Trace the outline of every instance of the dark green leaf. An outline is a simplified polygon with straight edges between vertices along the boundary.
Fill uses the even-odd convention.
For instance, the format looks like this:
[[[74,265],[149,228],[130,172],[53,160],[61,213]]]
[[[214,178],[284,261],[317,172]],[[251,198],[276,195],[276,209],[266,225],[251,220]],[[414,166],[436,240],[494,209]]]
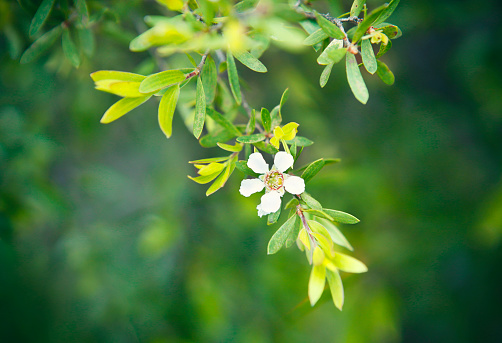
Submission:
[[[206,111],[207,115],[208,115],[217,123],[227,131],[228,133],[233,135],[232,137],[240,136],[241,134],[239,130],[235,127],[230,120],[229,120],[224,116],[215,110],[207,106]]]
[[[200,75],[197,79],[196,96],[195,114],[194,118],[193,131],[194,137],[198,139],[202,132],[205,120],[206,112],[206,99],[203,85]]]
[[[217,75],[216,66],[214,61],[210,55],[208,55],[205,63],[201,73],[202,80],[205,94],[206,98],[206,104],[211,104],[214,100],[216,91],[217,79]]]
[[[353,4],[352,4],[350,12],[350,16],[359,16],[359,15],[363,8],[366,1],[367,0],[354,0]]]
[[[297,156],[297,145],[295,141],[290,147],[289,149],[292,156],[293,156],[294,160],[296,160]]]
[[[240,161],[236,162],[236,168],[240,171],[247,175],[255,177],[259,177],[259,174],[256,173],[251,170],[247,165],[247,161]]]
[[[34,42],[32,44],[22,55],[20,61],[21,64],[29,63],[37,58],[54,43],[61,33],[62,27],[59,25],[44,34]]]
[[[320,86],[323,87],[326,85],[332,70],[334,63],[329,63],[324,69],[321,75],[320,80]]]
[[[302,210],[305,212],[315,216],[333,221],[334,221],[334,219],[326,213],[320,210],[313,209],[310,209],[306,210]]]
[[[381,80],[388,85],[392,85],[394,83],[395,79],[394,75],[392,72],[385,63],[378,60],[377,62],[378,66],[377,73]]]
[[[333,218],[333,221],[336,222],[346,224],[355,224],[359,222],[360,220],[350,214],[343,212],[335,210],[329,209],[323,209],[323,211]],[[303,194],[302,197],[303,199]]]
[[[310,180],[324,167],[325,163],[323,159],[319,159],[311,163],[305,170],[302,174],[301,177],[305,182],[306,183]]]
[[[376,56],[377,59],[384,55],[392,46],[392,41],[389,40],[387,45],[381,44],[380,45],[379,51]]]
[[[87,28],[79,28],[78,31],[79,39],[81,47],[85,55],[89,56],[89,57],[93,55],[95,50],[95,43],[94,36],[92,30],[91,30]]]
[[[31,22],[29,30],[29,35],[32,36],[36,35],[48,17],[55,1],[56,0],[43,0],[39,7],[38,8]]]
[[[330,21],[317,12],[315,12],[315,15],[318,23],[323,30],[331,37],[332,37],[336,39],[344,39],[345,37],[344,33],[340,30],[340,28]]]
[[[314,144],[314,142],[304,137],[300,136],[297,136],[292,140],[287,141],[288,144],[295,144],[300,147],[310,146],[310,145]]]
[[[298,238],[299,232],[303,225],[301,220],[299,219],[294,221],[296,222],[293,224],[293,228],[287,238],[284,247],[288,248],[294,244]],[[292,209],[290,216],[298,217],[295,213],[294,209],[293,211]]]
[[[306,32],[310,35],[314,33],[316,31],[320,29],[322,30],[317,23],[311,20],[302,20],[304,21],[300,21],[300,24]],[[316,52],[320,50],[322,47],[322,42],[315,44],[312,46]],[[327,35],[326,33],[326,37],[328,37]]]
[[[246,126],[246,131],[245,129],[246,134],[252,134],[250,133],[254,132],[256,123],[256,112],[254,108],[251,112],[250,118]]]
[[[70,32],[68,28],[63,29],[62,42],[62,47],[65,57],[70,61],[73,66],[78,68],[81,62],[79,53],[71,37],[71,36]]]
[[[307,192],[303,192],[300,196],[302,201],[303,201],[312,209],[322,211],[323,209],[321,204],[309,194]]]
[[[364,39],[361,43],[361,54],[363,63],[366,69],[370,74],[374,74],[375,73],[377,69],[377,65],[372,45],[369,39]]]
[[[384,22],[393,13],[400,1],[401,0],[392,0],[388,5],[384,11],[380,14],[374,23],[374,25],[377,25]]]
[[[87,23],[89,19],[88,9],[85,0],[74,0],[75,7],[80,18],[79,18],[81,23]]]
[[[391,39],[395,39],[401,37],[402,33],[398,26],[384,23],[379,25],[375,26],[375,29],[380,30],[389,38]]]
[[[274,146],[270,144],[266,144],[265,142],[261,141],[260,142],[254,143],[253,144],[255,147],[264,152],[270,154],[276,154],[279,150],[274,147]]]
[[[320,43],[326,39],[328,38],[328,36],[321,27],[320,29],[319,29],[308,36],[303,42],[304,45],[311,46]]]
[[[369,94],[366,86],[361,74],[358,64],[354,55],[350,53],[347,53],[346,62],[346,70],[348,82],[351,89],[354,95],[361,103],[366,104],[369,98]]]
[[[212,147],[216,147],[218,142],[226,142],[230,140],[235,137],[235,135],[225,130],[223,130],[217,133],[208,134],[200,138],[199,143],[202,147],[208,148]]]
[[[236,68],[234,59],[231,53],[228,50],[227,55],[227,59],[228,77],[232,94],[233,95],[236,102],[236,103],[240,105],[242,101],[242,97],[240,88],[239,81],[238,73]]]
[[[292,208],[290,209],[295,209],[298,204],[299,206],[299,202],[297,198],[293,198],[287,203],[286,204],[284,208],[287,209]]]
[[[241,143],[256,143],[265,140],[266,136],[260,133],[256,133],[258,134],[254,134],[245,136],[241,136],[237,138],[237,141]]]
[[[267,225],[271,225],[277,222],[281,214],[281,207],[279,207],[279,210],[274,213],[269,214],[267,220]]]
[[[280,125],[282,121],[282,119],[280,111],[280,105],[278,105],[274,107],[270,113],[271,117],[271,123],[272,121],[271,128],[275,128],[275,127]]]
[[[258,59],[248,52],[246,51],[233,51],[232,53],[237,60],[238,60],[247,67],[252,70],[258,72],[263,73],[267,72],[267,68]]]
[[[389,5],[385,4],[373,10],[369,15],[368,14],[365,18],[357,27],[357,28],[354,33],[352,38],[352,42],[355,43],[359,41],[366,33],[369,28],[373,25],[375,21],[379,16],[388,6]]]
[[[271,118],[270,113],[266,108],[262,108],[261,111],[261,116],[263,127],[265,131],[266,132],[270,132],[271,128]]]
[[[289,218],[274,234],[271,238],[268,244],[267,251],[268,254],[274,254],[280,250],[286,241],[291,232],[294,228],[297,221],[299,217],[295,215]]]

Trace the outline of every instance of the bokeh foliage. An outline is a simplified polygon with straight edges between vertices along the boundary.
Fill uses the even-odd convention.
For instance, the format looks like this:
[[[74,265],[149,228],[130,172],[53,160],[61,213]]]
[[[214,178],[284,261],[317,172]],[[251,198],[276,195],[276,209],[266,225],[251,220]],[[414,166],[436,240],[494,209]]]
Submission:
[[[129,53],[128,45],[144,15],[160,10],[154,2],[108,2],[120,13],[121,23],[100,29],[96,41],[96,55],[75,70],[68,64],[57,64],[46,57],[33,64],[21,65],[9,56],[6,22],[17,29],[21,48],[29,46],[28,31],[33,12],[22,11],[15,1],[2,1],[2,17],[0,117],[0,304],[0,335],[3,341],[50,341],[187,342],[191,341],[284,342],[326,341],[347,342],[498,341],[502,340],[498,267],[501,256],[502,219],[501,152],[500,53],[499,2],[492,0],[479,7],[477,1],[402,2],[393,19],[406,35],[385,59],[396,75],[395,87],[388,87],[376,78],[366,79],[373,95],[365,107],[356,102],[345,82],[343,69],[336,65],[324,90],[317,86],[322,68],[312,63],[318,56],[310,52],[297,55],[274,49],[263,56],[269,75],[242,71],[249,83],[247,92],[250,103],[275,105],[285,87],[290,88],[290,98],[284,109],[315,142],[310,155],[342,157],[342,163],[327,167],[308,187],[323,202],[355,214],[363,222],[343,228],[360,258],[370,266],[370,273],[343,279],[349,293],[343,313],[334,309],[327,293],[313,310],[304,296],[308,279],[307,262],[292,248],[267,257],[265,246],[273,232],[255,214],[256,199],[242,198],[237,192],[238,178],[207,201],[203,190],[185,177],[194,171],[185,161],[201,157],[199,145],[181,129],[169,142],[158,128],[155,105],[146,104],[112,126],[99,125],[99,117],[115,97],[95,92],[88,73],[98,69],[132,69],[149,55]],[[331,12],[340,14],[350,3],[333,1]]]

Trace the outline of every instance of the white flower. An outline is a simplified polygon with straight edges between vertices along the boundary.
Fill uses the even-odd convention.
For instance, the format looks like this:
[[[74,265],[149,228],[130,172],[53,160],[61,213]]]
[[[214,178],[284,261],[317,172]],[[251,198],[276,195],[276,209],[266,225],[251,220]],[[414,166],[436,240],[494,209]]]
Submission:
[[[259,217],[278,211],[281,205],[281,198],[286,191],[292,194],[297,195],[303,193],[305,189],[305,182],[301,177],[289,175],[284,173],[287,169],[293,166],[294,160],[293,156],[281,150],[275,155],[274,164],[271,170],[261,154],[257,152],[250,155],[246,165],[256,173],[261,174],[259,178],[242,180],[239,191],[243,196],[248,197],[252,194],[259,192],[265,188],[265,193],[261,198],[261,202],[257,207]]]

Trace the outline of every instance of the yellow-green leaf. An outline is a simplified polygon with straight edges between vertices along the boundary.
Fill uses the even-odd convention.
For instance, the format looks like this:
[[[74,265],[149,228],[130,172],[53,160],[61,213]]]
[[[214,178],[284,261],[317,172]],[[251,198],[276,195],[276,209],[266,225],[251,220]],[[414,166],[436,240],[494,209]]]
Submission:
[[[132,98],[125,98],[118,101],[114,104],[107,110],[103,116],[100,121],[101,123],[106,124],[111,122],[119,118],[140,105],[147,101],[151,96],[144,96],[146,97]]]
[[[206,192],[206,196],[208,196],[212,194],[224,186],[235,168],[235,161],[236,157],[235,156],[228,164],[224,172],[220,174],[220,175],[214,182]]]
[[[185,75],[182,71],[178,70],[169,70],[151,75],[145,78],[141,83],[139,90],[143,93],[149,93],[154,92],[185,80]]]
[[[375,58],[375,56],[372,45],[369,39],[364,39],[361,43],[361,54],[363,63],[366,69],[370,74],[374,74],[377,70],[377,61]]]
[[[296,214],[287,220],[274,234],[271,238],[268,244],[267,249],[267,254],[274,254],[280,250],[283,246],[296,224],[296,221],[300,219]]]
[[[304,45],[311,46],[319,43],[323,41],[329,37],[324,31],[321,27],[320,29],[319,29],[315,31],[306,38],[303,42]]]
[[[198,139],[202,132],[204,125],[206,113],[206,101],[203,84],[201,78],[199,77],[197,78],[196,97],[195,113],[194,117],[193,130],[194,137]]]
[[[350,256],[337,252],[334,257],[333,262],[337,268],[343,271],[351,273],[362,273],[367,272],[368,269],[365,264],[358,260]]]
[[[327,19],[322,15],[317,12],[315,12],[315,14],[317,21],[320,26],[329,36],[334,38],[337,39],[344,39],[345,37],[344,33],[341,31],[339,27]]]
[[[314,306],[322,295],[324,289],[326,278],[326,270],[324,266],[321,265],[317,266],[313,266],[309,281],[308,290],[308,294],[311,306]]]
[[[227,67],[228,77],[232,94],[233,95],[236,102],[236,103],[240,105],[242,101],[242,97],[239,82],[238,73],[235,65],[235,61],[230,51],[227,51]]]
[[[158,110],[158,116],[159,124],[162,130],[168,139],[172,134],[172,125],[173,117],[176,105],[179,97],[180,92],[180,88],[177,84],[167,89],[161,99]]]
[[[205,63],[201,73],[202,83],[203,81],[204,90],[206,98],[206,105],[210,105],[214,100],[216,92],[217,77],[216,65],[210,54],[208,55]]]
[[[220,176],[221,171],[220,171],[213,173],[214,174],[200,176],[196,177],[192,177],[188,175],[188,179],[189,178],[197,183],[202,184],[206,184],[214,180],[219,174]]]
[[[102,70],[90,74],[90,75],[94,82],[105,80],[126,81],[137,82],[141,82],[147,77],[142,75],[126,72],[120,71],[106,70]]]
[[[234,145],[230,145],[223,143],[218,142],[217,145],[224,150],[231,152],[240,152],[242,149],[242,144],[237,143]]]
[[[339,40],[333,40],[320,55],[317,60],[318,64],[323,65],[327,65],[333,63],[338,63],[344,57],[346,52],[346,48],[343,48],[343,41]]]
[[[169,10],[174,11],[181,11],[183,7],[183,1],[181,0],[158,0],[156,1],[166,6]]]
[[[96,89],[102,91],[103,91],[124,97],[143,97],[146,95],[139,92],[140,82],[123,81],[109,80],[102,80],[96,82]]]
[[[258,72],[263,73],[267,72],[267,69],[264,64],[247,51],[241,50],[237,50],[239,51],[232,51],[232,53],[237,60],[238,60],[247,67],[252,70]]]
[[[377,61],[378,68],[377,69],[377,74],[383,82],[387,84],[387,85],[391,85],[394,83],[395,79],[394,75],[392,72],[385,63],[378,60]]]
[[[199,175],[205,176],[213,174],[217,172],[221,172],[225,167],[225,165],[220,163],[214,162],[205,166],[198,171]]]
[[[326,274],[330,290],[334,304],[341,311],[344,303],[344,295],[343,284],[340,276],[338,271],[334,271],[327,269]]]

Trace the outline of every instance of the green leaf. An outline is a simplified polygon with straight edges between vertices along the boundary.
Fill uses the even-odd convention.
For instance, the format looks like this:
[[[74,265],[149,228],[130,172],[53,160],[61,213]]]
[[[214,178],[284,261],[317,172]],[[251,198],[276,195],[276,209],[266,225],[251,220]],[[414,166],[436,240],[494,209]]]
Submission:
[[[79,17],[81,23],[86,23],[89,19],[89,15],[87,5],[85,1],[86,0],[74,0],[75,7],[80,17],[80,19]]]
[[[319,25],[315,22],[311,20],[304,20],[299,22],[299,23],[306,32],[310,35],[314,33],[316,31],[320,29],[322,30]],[[315,51],[319,51],[322,47],[322,42],[315,44],[312,46]],[[327,34],[322,31],[326,37],[327,38],[328,38]]]
[[[62,27],[59,25],[44,34],[30,45],[30,47],[25,51],[21,57],[20,62],[21,64],[25,64],[30,62],[34,60],[40,56],[44,52],[54,43],[61,33]]]
[[[352,251],[354,249],[353,248],[349,242],[339,229],[331,222],[328,220],[321,218],[316,218],[316,220],[324,226],[328,232],[333,242],[348,249]]]
[[[236,68],[234,59],[230,51],[227,51],[227,67],[228,77],[232,94],[237,104],[240,105],[242,102],[242,97],[239,82],[238,73]]]
[[[287,203],[286,204],[284,208],[287,209],[292,208],[290,209],[295,209],[296,206],[299,205],[299,202],[297,198],[293,198]]]
[[[230,161],[225,170],[214,182],[206,192],[206,196],[208,196],[212,194],[224,186],[235,168],[235,161],[236,157]]]
[[[139,88],[140,82],[121,81],[111,80],[102,80],[96,82],[96,89],[98,90],[107,92],[118,95],[122,97],[143,97],[146,95],[139,92]]]
[[[394,84],[395,78],[393,73],[392,72],[385,63],[380,61],[381,60],[377,60],[378,69],[377,70],[377,74],[380,78],[385,84],[390,85]]]
[[[254,143],[253,144],[255,147],[264,152],[270,154],[276,154],[279,150],[274,147],[273,145],[265,143],[266,142],[261,141],[260,142]]]
[[[363,63],[366,69],[370,74],[374,74],[377,70],[377,61],[376,61],[372,45],[369,39],[364,39],[361,43],[361,54]]]
[[[361,221],[352,215],[344,212],[330,209],[321,209],[325,212],[330,216],[332,217],[335,222],[346,224],[355,224]]]
[[[233,56],[243,64],[250,69],[257,72],[263,73],[267,72],[267,68],[255,57],[247,51],[241,50],[239,51],[232,51]]]
[[[80,58],[79,53],[71,37],[70,32],[68,28],[63,29],[62,40],[62,48],[65,56],[70,62],[74,67],[78,68],[81,62]]]
[[[308,193],[307,192],[303,192],[300,196],[303,201],[312,209],[315,209],[321,211],[323,210],[322,205]]]
[[[151,96],[144,96],[146,97],[129,98],[125,98],[118,101],[114,104],[107,110],[103,116],[100,121],[101,123],[106,124],[111,122],[119,118],[132,110],[147,101]]]
[[[363,8],[366,1],[367,0],[354,0],[353,4],[352,4],[350,12],[350,16],[359,16],[359,15]]]
[[[337,268],[343,271],[351,273],[362,273],[367,272],[368,269],[365,264],[358,260],[350,256],[336,252],[333,262]]]
[[[193,161],[189,161],[189,163],[194,164],[202,164],[207,163],[220,162],[225,161],[229,159],[229,156],[220,156],[222,157],[218,157],[203,159],[201,159]]]
[[[208,175],[193,177],[192,177],[188,175],[188,178],[200,184],[206,184],[214,180],[219,174],[220,176],[221,171],[219,171],[212,174]]]
[[[324,31],[322,28],[320,28],[308,36],[303,42],[304,45],[311,46],[319,43],[323,41],[329,37]]]
[[[361,103],[366,104],[369,98],[369,94],[366,86],[361,74],[358,64],[354,55],[350,53],[347,53],[346,62],[346,67],[347,79],[350,87],[354,95]]]
[[[322,88],[326,85],[332,70],[334,63],[329,63],[324,69],[320,77],[320,85]]]
[[[288,248],[294,244],[298,238],[299,232],[303,226],[302,221],[299,219],[294,221],[296,222],[293,224],[293,228],[287,238],[284,247]],[[295,210],[294,209],[290,211],[290,217],[298,217]],[[298,203],[297,199],[292,199],[294,200]]]
[[[235,125],[224,116],[215,110],[207,106],[206,111],[207,115],[209,115],[212,119],[229,133],[232,134],[232,138],[236,136],[240,136],[241,134],[239,130],[235,127]]]
[[[340,28],[327,19],[317,12],[315,12],[315,14],[317,21],[320,26],[325,32],[327,34],[331,37],[335,38],[336,39],[344,39],[345,37],[344,33],[340,30]]]
[[[202,147],[208,148],[217,146],[217,143],[225,142],[230,140],[236,136],[232,133],[226,130],[222,130],[221,132],[208,134],[200,138],[199,143]]]
[[[38,8],[31,22],[29,30],[29,35],[32,36],[36,35],[47,19],[54,4],[55,0],[43,0],[39,7]]]
[[[241,136],[237,138],[237,141],[241,143],[256,143],[265,140],[266,136],[264,134],[258,133],[256,134],[254,134],[245,136]]]
[[[341,311],[344,303],[344,295],[343,284],[340,276],[338,271],[334,271],[327,269],[326,274],[330,290],[334,304]]]
[[[149,93],[159,91],[159,90],[181,82],[185,80],[185,75],[182,71],[178,70],[168,70],[166,71],[160,72],[149,76],[144,79],[141,84],[139,90],[143,93]]]
[[[399,27],[395,25],[383,23],[379,25],[375,26],[375,29],[380,30],[390,39],[394,39],[398,38],[402,36],[402,33]]]
[[[333,40],[320,55],[317,60],[318,64],[323,65],[327,65],[333,63],[337,63],[345,56],[347,48],[343,48],[343,41],[339,40]]]
[[[274,234],[271,238],[268,244],[267,251],[268,254],[274,254],[278,252],[283,246],[290,233],[293,229],[295,225],[295,222],[300,218],[296,215],[289,218]]]
[[[78,33],[80,44],[84,53],[85,54],[90,57],[94,54],[95,48],[95,43],[94,36],[92,30],[91,30],[87,28],[78,28]]]
[[[206,98],[206,104],[211,104],[214,100],[216,92],[217,79],[217,75],[216,66],[214,61],[210,55],[208,55],[205,63],[201,73],[202,80]]]
[[[95,82],[106,80],[128,81],[135,82],[139,82],[143,81],[146,77],[142,75],[127,72],[108,70],[102,70],[90,74],[91,78]]]
[[[197,66],[197,64],[194,59],[189,53],[185,53],[190,62],[193,66],[194,67],[196,68]],[[147,17],[150,18],[151,18],[151,16]]]
[[[279,210],[275,212],[268,215],[267,220],[267,225],[271,225],[277,222],[281,214],[281,207],[279,207]]]
[[[326,164],[322,158],[311,163],[305,170],[302,174],[301,177],[305,182],[306,183],[312,179],[323,167]]]
[[[266,108],[262,108],[261,111],[261,116],[263,127],[266,133],[271,131],[271,118],[270,113]]]
[[[245,129],[246,134],[250,134],[254,132],[256,124],[256,112],[254,108],[251,112],[250,118],[246,126],[246,131]]]
[[[392,46],[392,41],[389,40],[387,45],[381,44],[378,52],[376,56],[377,59],[384,55]]]
[[[218,142],[217,145],[222,149],[226,151],[233,152],[240,152],[242,149],[242,145],[238,143],[237,143],[234,145],[230,145]]]
[[[300,147],[310,146],[310,145],[314,144],[314,142],[304,137],[300,136],[296,136],[293,140],[290,140],[286,142],[291,145],[294,144],[295,144]]]
[[[320,210],[312,209],[306,209],[308,210],[304,210],[304,212],[308,213],[317,217],[323,218],[326,219],[333,221],[333,218],[326,213]]]
[[[204,124],[206,113],[206,99],[202,82],[201,77],[197,77],[196,98],[195,114],[194,118],[193,131],[194,136],[198,139],[202,132]]]
[[[321,265],[317,266],[313,266],[311,274],[309,279],[308,290],[308,294],[311,306],[314,306],[322,295],[325,286],[326,278],[326,268]]]
[[[374,23],[373,25],[377,25],[384,22],[393,13],[400,1],[401,0],[392,0],[385,9],[378,17]]]
[[[357,28],[354,33],[352,39],[352,43],[355,43],[354,44],[360,40],[366,33],[369,28],[373,25],[379,16],[388,6],[389,5],[385,4],[373,10],[369,15],[368,14],[362,22],[358,24]]]
[[[158,119],[160,127],[168,139],[172,133],[172,125],[173,117],[177,102],[179,97],[180,89],[179,85],[175,85],[167,89],[167,90],[162,97],[159,105],[158,112]]]
[[[256,173],[250,169],[247,165],[247,161],[240,161],[236,162],[236,168],[240,171],[247,175],[255,177],[259,177],[259,174]]]

